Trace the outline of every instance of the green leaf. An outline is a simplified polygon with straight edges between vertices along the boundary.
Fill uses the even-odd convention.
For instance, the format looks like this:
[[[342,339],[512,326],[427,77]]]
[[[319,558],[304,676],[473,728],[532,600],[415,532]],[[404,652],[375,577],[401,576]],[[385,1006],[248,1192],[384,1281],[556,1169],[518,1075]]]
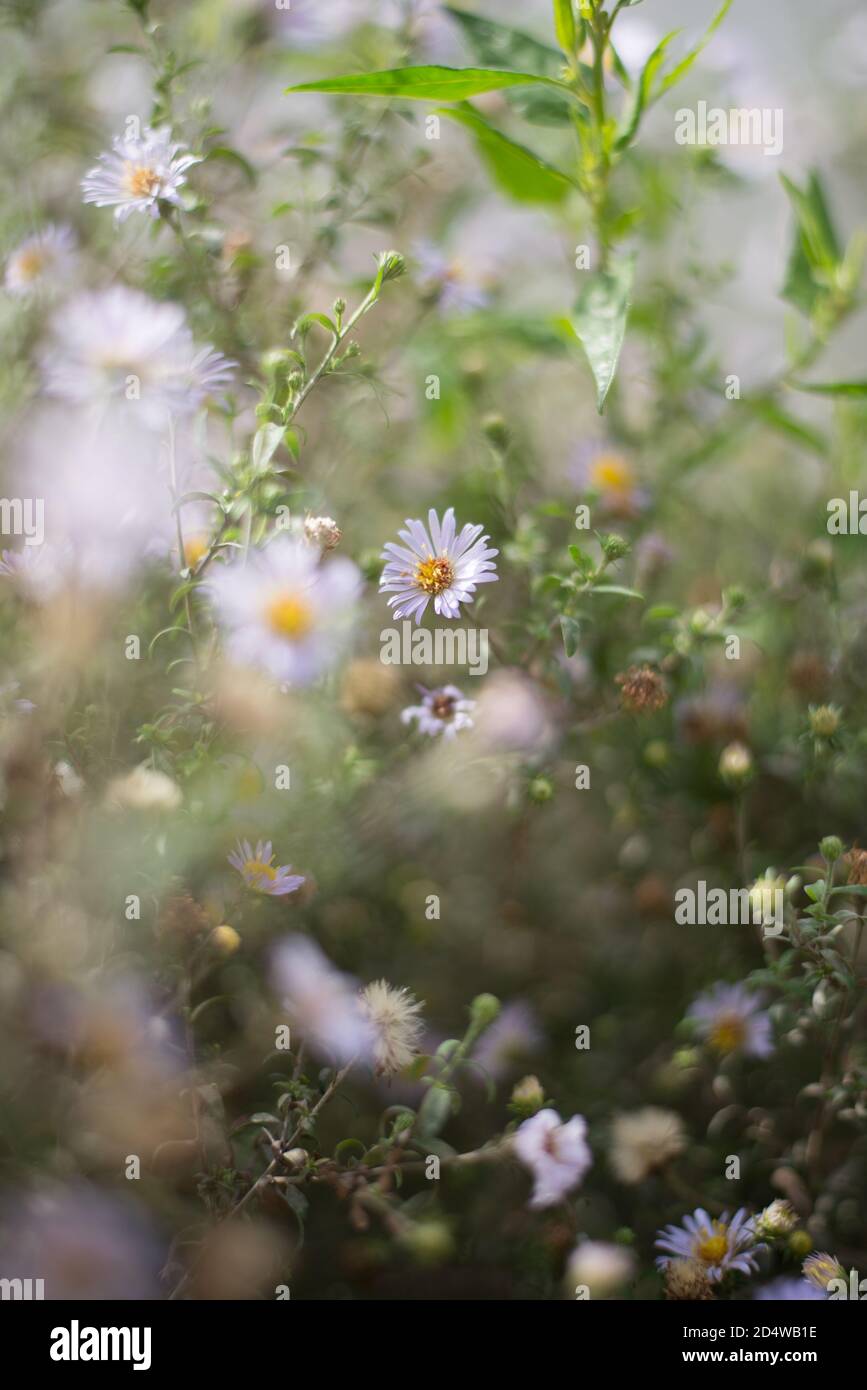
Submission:
[[[267,468],[283,437],[284,429],[282,425],[274,423],[265,423],[259,427],[254,437],[252,452],[252,466],[257,473],[264,472]]]
[[[681,31],[675,30],[670,33],[660,42],[647,59],[633,92],[632,101],[625,115],[622,130],[615,142],[615,150],[623,150],[631,143],[638,131],[644,112],[654,99],[652,94],[653,82],[664,60],[668,46]]]
[[[556,80],[563,71],[563,57],[556,49],[518,30],[445,5],[444,10],[459,25],[470,48],[479,61],[492,67],[521,72],[532,72]],[[540,87],[507,92],[506,98],[519,114],[531,122],[547,125],[561,125],[569,123],[569,109],[560,92]]]
[[[594,585],[591,591],[594,594],[608,594],[642,600],[644,596],[639,591],[622,586],[607,584],[603,584]]]
[[[635,256],[631,254],[612,264],[608,271],[587,276],[570,322],[573,333],[582,346],[592,369],[597,388],[597,408],[600,414],[615,376],[625,334],[635,263]]]
[[[577,651],[580,638],[580,624],[576,619],[566,616],[560,616],[560,624],[565,653],[568,658],[573,657]]]
[[[799,390],[815,394],[836,397],[860,397],[867,396],[867,381],[811,383],[792,381],[791,385]]]
[[[780,177],[795,214],[796,229],[781,296],[805,314],[812,315],[819,300],[827,293],[830,280],[840,261],[840,246],[820,180],[814,170],[809,177],[806,188],[801,189],[785,176]]]
[[[822,457],[828,455],[828,442],[821,433],[784,411],[772,399],[765,398],[744,402],[757,417],[782,434],[800,443]]]
[[[734,0],[725,0],[711,23],[699,44],[686,55],[676,67],[663,78],[656,96],[662,96],[687,74],[727,15]]]
[[[569,544],[568,550],[574,564],[581,570],[586,570],[592,567],[593,563],[592,559],[575,544]],[[559,576],[554,576],[561,582]]]
[[[568,58],[572,58],[575,53],[577,42],[577,35],[572,0],[553,0],[554,26],[557,39],[563,52]]]
[[[512,198],[519,202],[554,204],[561,203],[574,187],[569,179],[559,170],[541,159],[530,150],[506,137],[488,123],[470,106],[463,104],[455,108],[440,108],[438,113],[463,125],[472,133],[479,152],[497,185]]]
[[[203,162],[222,161],[231,163],[241,171],[251,185],[256,185],[258,176],[255,169],[251,163],[233,147],[225,146],[212,147],[205,155]]]
[[[424,100],[460,101],[486,92],[503,90],[513,87],[538,84],[561,92],[567,97],[575,96],[566,84],[547,77],[517,71],[476,68],[457,69],[445,66],[427,65],[386,70],[372,73],[353,74],[309,83],[299,84],[286,89],[287,93],[320,92],[351,95],[379,95]]]

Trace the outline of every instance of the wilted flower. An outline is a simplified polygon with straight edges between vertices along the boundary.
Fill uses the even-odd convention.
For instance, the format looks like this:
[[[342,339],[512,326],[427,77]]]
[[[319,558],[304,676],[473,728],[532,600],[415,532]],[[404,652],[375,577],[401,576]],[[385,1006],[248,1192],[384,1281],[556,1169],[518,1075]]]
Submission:
[[[430,509],[428,516],[429,534],[421,520],[406,520],[406,528],[398,533],[405,545],[385,544],[383,556],[386,563],[380,582],[380,592],[393,594],[388,600],[396,618],[414,617],[419,624],[431,598],[438,616],[456,620],[461,614],[461,604],[471,603],[478,584],[494,582],[498,579],[493,559],[499,552],[487,547],[488,535],[482,535],[483,526],[466,524],[457,535],[453,508],[448,508],[441,525],[436,510]]]
[[[238,841],[237,849],[228,856],[228,861],[241,875],[247,885],[256,891],[271,896],[284,896],[297,890],[305,882],[304,875],[291,874],[291,865],[279,866],[273,864],[272,843],[258,841],[254,850],[248,840]]]
[[[120,284],[106,290],[77,296],[62,307],[53,319],[53,342],[42,358],[47,392],[75,404],[95,406],[116,403],[132,410],[134,419],[151,428],[163,428],[170,417],[194,414],[208,396],[220,392],[230,381],[234,364],[208,346],[196,347],[182,308],[176,304],[155,301]]]
[[[141,764],[129,773],[112,780],[107,788],[106,803],[118,808],[150,811],[169,811],[177,809],[182,803],[182,792],[177,783],[166,774],[145,764]]]
[[[802,1274],[807,1281],[818,1289],[827,1294],[829,1284],[835,1279],[846,1279],[846,1271],[837,1259],[826,1252],[818,1252],[806,1258],[802,1266]]]
[[[261,669],[279,681],[295,685],[307,685],[330,668],[338,658],[340,644],[351,622],[360,587],[360,573],[347,558],[333,558],[321,564],[315,551],[303,542],[279,535],[269,546],[250,552],[246,565],[236,561],[212,572],[208,584],[220,623],[227,631],[229,653],[238,663]]]
[[[337,547],[342,537],[342,533],[334,519],[327,516],[308,516],[304,522],[304,536],[308,542],[319,547],[323,552],[327,552]]]
[[[613,1170],[621,1181],[630,1184],[638,1183],[679,1155],[686,1147],[686,1137],[680,1117],[673,1111],[651,1106],[617,1116],[612,1122],[610,1159]]]
[[[68,277],[74,261],[75,239],[70,229],[65,226],[48,225],[23,241],[7,258],[4,285],[9,294],[20,297],[38,291],[59,289]]]
[[[648,665],[632,666],[624,673],[617,674],[614,682],[620,687],[622,704],[630,712],[640,714],[657,711],[664,707],[668,701],[668,692],[662,676]]]
[[[635,1268],[635,1257],[632,1251],[620,1245],[584,1239],[577,1247],[569,1258],[566,1277],[569,1286],[586,1285],[592,1298],[608,1298],[624,1285],[633,1276]]]
[[[431,690],[418,686],[423,695],[420,705],[406,707],[401,714],[401,721],[405,724],[415,723],[419,731],[432,737],[440,735],[452,739],[460,730],[473,727],[469,712],[474,709],[476,702],[465,698],[457,687],[448,685]]]
[[[790,1202],[782,1199],[776,1199],[767,1206],[755,1219],[754,1226],[758,1237],[762,1239],[769,1239],[784,1236],[790,1234],[798,1224],[798,1216]]]
[[[340,1063],[346,1064],[354,1059],[366,1060],[374,1056],[375,1040],[370,1023],[361,1011],[356,981],[335,969],[315,943],[307,937],[295,935],[283,939],[276,948],[273,959],[273,975],[277,989],[285,996],[284,1005],[303,1040],[320,1053],[333,1055]]]
[[[764,1059],[774,1051],[770,1018],[762,1009],[762,999],[739,984],[718,983],[694,1001],[686,1015],[695,1022],[699,1033],[715,1051],[724,1056],[737,1052]]]
[[[705,1265],[699,1260],[691,1258],[675,1258],[665,1264],[663,1277],[665,1298],[669,1301],[708,1301],[714,1298],[713,1288]]]
[[[564,1124],[556,1110],[545,1108],[519,1125],[513,1143],[516,1156],[533,1173],[534,1187],[529,1204],[534,1210],[555,1205],[580,1183],[592,1164],[592,1155],[586,1140],[587,1125],[583,1117],[578,1114]]]
[[[111,151],[100,155],[97,165],[89,171],[82,181],[83,201],[100,207],[113,206],[117,223],[123,222],[134,211],[145,212],[154,218],[159,216],[159,201],[180,205],[179,189],[186,183],[186,171],[201,159],[173,140],[170,127],[164,126],[153,129],[145,126],[138,138],[118,136],[113,139]]]
[[[657,1248],[667,1253],[657,1259],[658,1266],[663,1269],[673,1257],[698,1261],[704,1269],[710,1282],[718,1282],[729,1272],[735,1270],[750,1275],[756,1271],[756,1241],[754,1227],[745,1209],[741,1208],[730,1218],[726,1212],[719,1218],[711,1218],[703,1208],[684,1218],[682,1228],[670,1224],[660,1232],[655,1243]]]
[[[420,1016],[422,1006],[406,988],[394,988],[382,979],[366,986],[360,993],[361,1012],[373,1028],[375,1068],[379,1075],[391,1076],[407,1067],[418,1053],[418,1043],[422,1028]]]
[[[846,853],[842,859],[847,871],[847,884],[856,885],[867,885],[867,851],[855,847]]]

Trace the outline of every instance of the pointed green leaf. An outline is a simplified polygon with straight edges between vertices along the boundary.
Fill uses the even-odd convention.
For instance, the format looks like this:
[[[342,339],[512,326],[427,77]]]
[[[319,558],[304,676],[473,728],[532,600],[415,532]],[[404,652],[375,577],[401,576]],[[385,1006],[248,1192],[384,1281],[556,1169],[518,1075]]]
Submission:
[[[565,653],[568,658],[573,657],[577,650],[580,637],[580,624],[576,619],[565,616],[560,616],[560,623]]]
[[[867,380],[860,381],[817,383],[810,383],[795,381],[791,383],[796,389],[814,394],[836,397],[862,397],[867,396]]]
[[[487,66],[523,72],[532,72],[556,80],[563,72],[563,56],[558,50],[518,30],[445,5],[445,12],[460,26],[463,36],[476,58]],[[568,124],[570,111],[560,92],[538,87],[506,92],[506,98],[521,115],[531,122],[549,125]]]
[[[572,0],[553,0],[554,26],[558,43],[566,56],[571,59],[576,52],[577,36]]]
[[[711,23],[700,43],[686,55],[676,67],[663,78],[657,96],[661,96],[669,90],[687,74],[727,15],[734,0],[724,0],[723,4]]]
[[[615,376],[626,328],[635,263],[635,255],[630,255],[612,264],[608,271],[588,275],[570,321],[573,333],[583,347],[594,376],[597,388],[597,408],[600,414]]]
[[[622,130],[615,142],[615,149],[620,150],[624,149],[631,143],[638,131],[644,112],[651,103],[654,80],[665,58],[668,46],[681,31],[675,30],[665,36],[649,56],[633,91],[632,100],[625,114]]]
[[[570,180],[559,170],[548,164],[524,146],[509,139],[489,124],[470,106],[462,105],[455,108],[441,108],[438,114],[457,121],[471,131],[480,154],[498,186],[518,202],[555,204],[561,202],[574,188]]]
[[[473,68],[457,69],[443,66],[429,65],[349,75],[296,85],[285,90],[290,93],[319,92],[353,95],[377,95],[424,100],[462,101],[479,94],[527,85],[541,84],[572,98],[573,94],[565,84],[550,78],[519,71]]]

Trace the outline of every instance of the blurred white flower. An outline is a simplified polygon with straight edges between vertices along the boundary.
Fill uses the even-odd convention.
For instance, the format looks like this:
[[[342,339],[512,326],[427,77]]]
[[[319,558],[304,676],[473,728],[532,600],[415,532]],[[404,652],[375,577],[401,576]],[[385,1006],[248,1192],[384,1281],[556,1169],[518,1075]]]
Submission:
[[[614,1243],[583,1240],[569,1258],[566,1279],[569,1286],[586,1285],[592,1298],[607,1298],[622,1288],[634,1274],[636,1261],[632,1251]]]
[[[331,1056],[344,1065],[354,1059],[369,1060],[374,1056],[375,1040],[370,1023],[361,1011],[357,982],[334,968],[317,945],[305,936],[293,935],[283,939],[276,948],[272,962],[274,982],[284,1001],[293,1028],[297,1028],[302,1041],[321,1054]]]
[[[770,1055],[774,1050],[770,1017],[762,1008],[762,999],[742,985],[719,983],[694,1001],[686,1016],[694,1021],[700,1034],[716,1052],[723,1056],[739,1051],[748,1056],[764,1058]]]
[[[534,1209],[549,1207],[560,1202],[579,1184],[592,1164],[592,1155],[586,1140],[586,1121],[578,1114],[564,1124],[556,1111],[546,1108],[524,1121],[517,1130],[513,1143],[516,1156],[534,1175],[534,1188],[529,1204]]]
[[[465,698],[460,690],[454,685],[449,685],[427,691],[424,687],[418,687],[422,694],[422,700],[419,705],[407,707],[401,712],[401,721],[405,724],[414,723],[420,732],[432,737],[441,736],[452,739],[459,731],[474,726],[469,712],[475,708],[475,702]]]
[[[441,525],[436,510],[430,509],[428,516],[429,532],[420,520],[408,520],[398,533],[404,545],[386,543],[382,557],[386,562],[380,582],[380,592],[393,594],[387,601],[397,619],[412,617],[419,623],[432,597],[437,615],[455,620],[461,616],[461,605],[472,602],[478,584],[495,582],[498,577],[493,559],[499,552],[486,546],[490,537],[482,535],[483,525],[466,524],[457,535],[454,508],[447,508]]]
[[[682,1152],[686,1145],[686,1137],[680,1116],[669,1110],[651,1106],[617,1116],[612,1120],[610,1159],[613,1170],[623,1183],[637,1184]]]
[[[20,298],[36,291],[55,291],[62,288],[70,273],[74,263],[75,239],[70,229],[65,226],[48,225],[23,241],[9,256],[6,263],[4,284],[7,292]]]
[[[305,686],[333,666],[351,623],[360,588],[360,574],[354,563],[340,556],[321,563],[318,554],[304,542],[280,535],[268,547],[250,552],[246,566],[238,559],[211,573],[208,584],[221,626],[226,630],[229,653],[239,664],[261,669],[280,682]]]
[[[186,183],[186,170],[201,160],[173,140],[170,127],[144,127],[139,138],[115,137],[112,143],[112,150],[99,156],[98,162],[82,180],[83,200],[101,207],[114,206],[116,222],[124,222],[133,211],[144,212],[155,218],[159,216],[159,201],[180,205],[179,189]]]
[[[107,789],[106,796],[107,804],[116,808],[150,811],[170,811],[178,808],[182,803],[182,793],[177,783],[166,774],[143,763],[127,774],[111,780]]]
[[[163,428],[172,416],[186,417],[195,412],[209,395],[217,394],[230,382],[234,364],[208,346],[196,347],[181,306],[155,300],[119,284],[107,290],[76,296],[54,316],[52,341],[42,358],[46,390],[52,395],[80,405],[120,404],[135,422],[150,428]]]
[[[360,992],[360,1010],[373,1028],[375,1068],[379,1075],[389,1076],[397,1073],[410,1064],[418,1052],[418,1044],[423,1025],[420,1016],[422,1006],[406,988],[395,988],[382,979],[368,985]]]

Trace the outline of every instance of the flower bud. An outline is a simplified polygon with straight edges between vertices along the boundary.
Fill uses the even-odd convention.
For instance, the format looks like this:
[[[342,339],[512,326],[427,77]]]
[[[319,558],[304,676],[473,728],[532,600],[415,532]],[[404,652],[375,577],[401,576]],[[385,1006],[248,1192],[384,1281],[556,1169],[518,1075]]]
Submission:
[[[719,773],[724,783],[732,789],[737,789],[743,787],[752,779],[754,772],[754,767],[752,755],[747,747],[742,743],[737,741],[728,745],[722,752],[719,762]]]
[[[830,739],[836,734],[840,726],[842,710],[833,705],[824,705],[820,706],[809,706],[809,719],[811,732],[817,737]]]
[[[470,1012],[473,1023],[486,1027],[495,1021],[499,1014],[501,1009],[500,1001],[493,995],[489,993],[484,993],[475,997],[470,1006]]]
[[[844,845],[838,836],[831,835],[823,838],[819,845],[820,852],[829,863],[833,863],[841,857],[844,852]]]
[[[528,1117],[541,1109],[545,1102],[544,1090],[537,1076],[530,1075],[525,1077],[514,1085],[511,1097],[511,1106],[524,1117]]]

